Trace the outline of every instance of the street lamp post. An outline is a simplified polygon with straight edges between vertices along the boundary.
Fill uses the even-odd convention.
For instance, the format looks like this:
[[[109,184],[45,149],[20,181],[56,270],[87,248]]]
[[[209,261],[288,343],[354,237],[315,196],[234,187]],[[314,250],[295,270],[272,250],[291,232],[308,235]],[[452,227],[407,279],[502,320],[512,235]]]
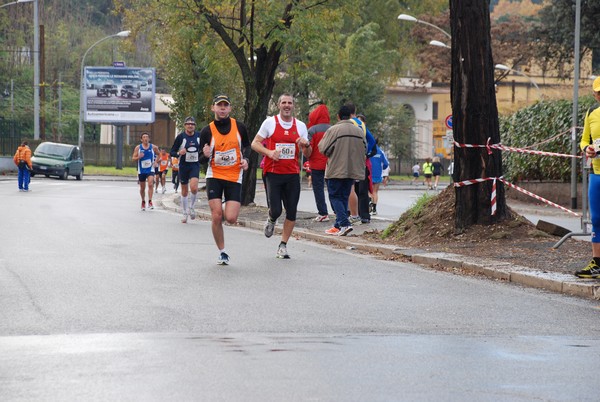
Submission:
[[[40,64],[39,60],[40,52],[39,24],[38,19],[38,0],[34,0],[33,3],[34,31],[34,139],[37,140],[40,138]]]
[[[80,79],[80,104],[79,119],[78,142],[78,146],[81,148],[84,141],[84,129],[83,124],[84,110],[84,106],[85,82],[84,71],[85,59],[90,50],[100,43],[111,38],[116,37],[126,37],[130,35],[131,31],[127,30],[128,31],[122,31],[116,34],[110,35],[99,40],[89,47],[84,54],[82,58],[81,64]]]
[[[506,71],[513,72],[516,74],[521,75],[527,78],[536,89],[539,97],[542,98],[542,94],[540,89],[536,82],[528,75],[520,71],[519,71],[512,69],[505,65],[501,64],[496,64],[495,67],[496,69]]]
[[[397,17],[399,21],[400,20],[419,23],[429,26],[438,30],[448,37],[450,39],[451,39],[451,35],[447,32],[441,28],[435,25],[425,21],[421,20],[418,19],[412,16],[405,14],[401,14]]]

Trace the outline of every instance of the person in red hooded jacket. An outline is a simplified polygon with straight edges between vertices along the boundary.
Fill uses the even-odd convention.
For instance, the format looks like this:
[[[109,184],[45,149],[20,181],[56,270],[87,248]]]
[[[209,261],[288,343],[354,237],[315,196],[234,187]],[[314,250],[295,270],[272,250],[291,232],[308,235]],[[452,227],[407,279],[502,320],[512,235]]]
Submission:
[[[313,151],[309,159],[312,179],[312,187],[318,214],[315,220],[321,222],[325,222],[329,221],[328,212],[324,189],[325,187],[325,172],[327,161],[327,157],[320,152],[318,146],[324,135],[326,130],[331,126],[330,121],[329,110],[325,104],[321,104],[309,114],[308,131],[308,137]]]

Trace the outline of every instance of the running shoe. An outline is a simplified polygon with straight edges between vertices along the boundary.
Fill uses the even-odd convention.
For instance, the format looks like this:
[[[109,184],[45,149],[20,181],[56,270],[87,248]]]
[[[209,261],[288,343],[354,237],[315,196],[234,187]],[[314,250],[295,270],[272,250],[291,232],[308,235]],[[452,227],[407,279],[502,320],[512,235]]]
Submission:
[[[264,229],[264,233],[267,238],[269,238],[273,235],[276,222],[272,222],[270,218],[268,218],[265,224]]]
[[[185,212],[183,212],[183,214],[181,222],[183,223],[187,223],[188,217],[187,213]]]
[[[276,257],[280,259],[290,259],[290,257],[288,253],[287,254],[287,249],[286,245],[282,244],[280,244],[277,251],[277,255]]]
[[[361,219],[360,216],[351,216],[347,219],[349,219],[350,223],[353,223],[352,224],[360,222]]]
[[[189,213],[190,218],[193,220],[195,220],[196,216],[196,212],[194,208],[190,208]]]
[[[600,267],[593,259],[586,267],[579,271],[575,272],[575,276],[579,277],[580,278],[600,278]]]
[[[217,262],[218,265],[228,265],[230,260],[228,254],[224,253],[226,252],[221,252]]]
[[[153,200],[149,200],[149,204],[148,202],[149,208],[151,210],[155,209],[154,208],[152,201]]]
[[[144,211],[146,210],[146,205],[145,201],[142,201],[141,204],[141,210]]]
[[[165,194],[166,192],[166,188],[164,187],[162,187],[162,194]]]
[[[328,222],[329,220],[329,219],[328,215],[318,215],[314,220],[317,222]]]
[[[331,227],[324,232],[327,234],[334,235],[338,235],[338,234],[340,231],[340,229],[336,227]]]
[[[345,236],[353,230],[353,227],[351,226],[347,226],[345,227],[340,227],[339,232],[336,234],[339,236]]]

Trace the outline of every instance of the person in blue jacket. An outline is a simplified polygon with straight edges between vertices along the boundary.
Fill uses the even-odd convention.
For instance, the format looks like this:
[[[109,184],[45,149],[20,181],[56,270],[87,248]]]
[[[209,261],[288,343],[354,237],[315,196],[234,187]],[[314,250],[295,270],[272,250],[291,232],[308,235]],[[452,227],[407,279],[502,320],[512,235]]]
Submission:
[[[389,162],[385,154],[377,144],[376,147],[376,153],[370,158],[371,164],[371,169],[372,189],[371,194],[370,215],[377,215],[378,190],[383,180],[383,171],[389,167]]]

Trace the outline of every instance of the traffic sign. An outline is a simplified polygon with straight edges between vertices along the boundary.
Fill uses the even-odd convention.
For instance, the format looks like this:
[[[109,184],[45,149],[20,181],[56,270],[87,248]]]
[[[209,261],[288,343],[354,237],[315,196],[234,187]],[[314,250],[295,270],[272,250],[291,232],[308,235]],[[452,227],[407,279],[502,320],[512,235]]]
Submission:
[[[448,129],[452,129],[453,128],[452,121],[452,115],[448,115],[445,120],[445,124]]]

